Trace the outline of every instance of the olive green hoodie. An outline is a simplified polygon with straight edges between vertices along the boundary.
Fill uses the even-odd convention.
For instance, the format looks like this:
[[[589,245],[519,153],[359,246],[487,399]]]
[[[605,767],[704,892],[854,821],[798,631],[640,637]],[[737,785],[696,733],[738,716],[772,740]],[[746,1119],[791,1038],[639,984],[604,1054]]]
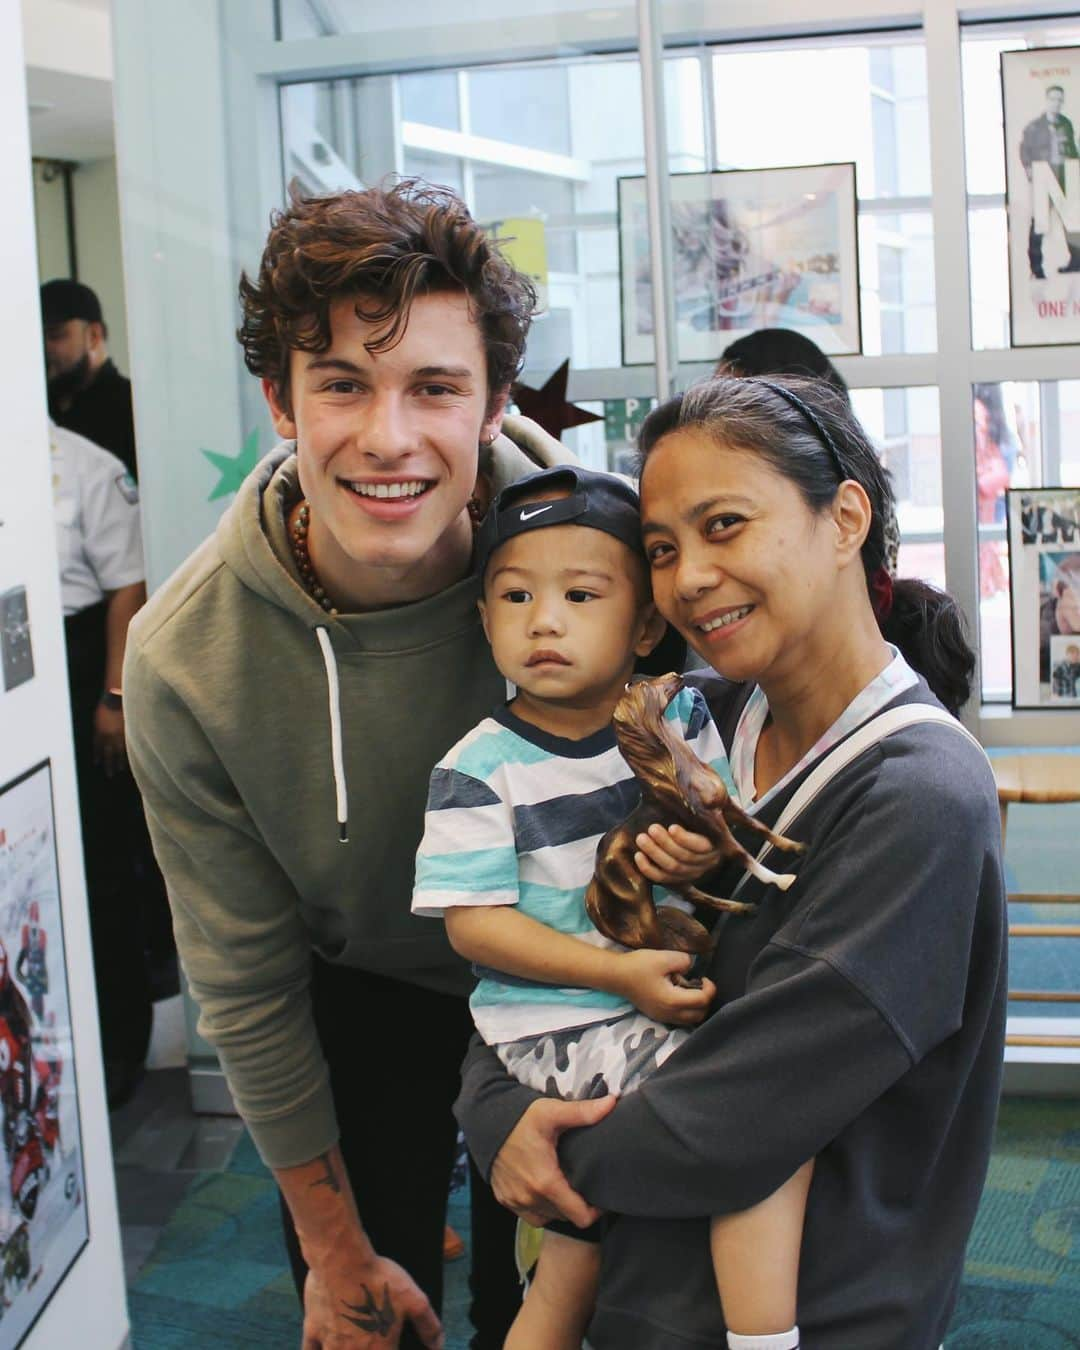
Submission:
[[[464,996],[472,985],[467,966],[450,950],[443,927],[411,916],[410,902],[430,769],[506,692],[492,661],[476,610],[477,583],[471,576],[430,598],[401,607],[332,618],[306,593],[292,558],[284,517],[300,494],[291,443],[259,462],[212,535],[155,594],[131,625],[123,680],[129,754],[169,893],[180,957],[200,1014],[199,1030],[217,1049],[236,1104],[268,1165],[279,1168],[309,1161],[337,1141],[337,1129],[327,1075],[313,1025],[308,989],[311,948],[333,961]],[[495,442],[492,472],[495,489],[543,465],[570,459],[559,443],[523,419],[507,419],[507,429],[532,457],[504,435]]]

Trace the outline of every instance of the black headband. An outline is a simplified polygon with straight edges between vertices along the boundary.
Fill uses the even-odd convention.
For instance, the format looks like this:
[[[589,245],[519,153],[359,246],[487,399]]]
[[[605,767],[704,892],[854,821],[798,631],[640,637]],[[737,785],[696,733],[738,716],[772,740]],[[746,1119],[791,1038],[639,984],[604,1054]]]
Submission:
[[[851,476],[845,471],[836,443],[817,413],[802,399],[786,387],[755,376],[753,381],[773,391],[801,413],[806,421],[811,425],[820,440],[829,452],[841,482]]]

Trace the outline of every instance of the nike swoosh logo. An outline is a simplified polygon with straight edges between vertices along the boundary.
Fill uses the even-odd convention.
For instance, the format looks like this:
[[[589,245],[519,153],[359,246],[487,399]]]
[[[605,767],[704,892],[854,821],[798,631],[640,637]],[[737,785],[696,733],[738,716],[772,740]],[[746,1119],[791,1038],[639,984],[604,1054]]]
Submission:
[[[521,510],[519,518],[521,522],[525,522],[542,513],[551,509],[551,503],[537,508],[531,511],[524,509]]]

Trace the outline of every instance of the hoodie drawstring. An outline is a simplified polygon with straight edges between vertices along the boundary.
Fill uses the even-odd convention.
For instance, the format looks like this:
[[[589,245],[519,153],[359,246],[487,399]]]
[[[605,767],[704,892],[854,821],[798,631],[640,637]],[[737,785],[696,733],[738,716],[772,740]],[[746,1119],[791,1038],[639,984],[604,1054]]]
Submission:
[[[324,627],[317,627],[315,631],[320,647],[326,671],[328,689],[332,759],[340,842],[347,842],[348,799],[344,765],[338,670],[328,630]]]

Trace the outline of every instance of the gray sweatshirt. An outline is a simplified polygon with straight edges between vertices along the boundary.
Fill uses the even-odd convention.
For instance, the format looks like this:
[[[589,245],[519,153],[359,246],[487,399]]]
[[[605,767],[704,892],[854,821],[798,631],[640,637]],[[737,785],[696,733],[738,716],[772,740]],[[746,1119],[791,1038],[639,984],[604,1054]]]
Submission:
[[[709,1257],[707,1216],[741,1210],[761,1201],[811,1156],[817,1160],[807,1208],[798,1291],[798,1318],[804,1350],[937,1350],[947,1328],[987,1167],[1000,1085],[1006,1003],[1005,916],[1000,827],[993,777],[982,753],[954,730],[934,724],[908,727],[863,752],[834,778],[787,832],[809,845],[797,863],[772,853],[769,864],[799,875],[786,894],[750,879],[739,898],[758,901],[756,914],[722,916],[710,975],[719,987],[715,1012],[663,1066],[598,1125],[566,1135],[559,1153],[570,1182],[591,1202],[616,1216],[605,1239],[600,1291],[588,1339],[595,1350],[713,1350],[724,1343],[723,1321]],[[474,1040],[457,1109],[472,1150],[485,1174],[508,1133],[536,1096],[507,1075],[493,1052]],[[747,690],[697,674],[727,744]],[[805,773],[760,809],[759,818],[773,825]],[[729,894],[741,874],[735,866],[701,883],[712,894]],[[923,682],[893,702],[936,702]]]
[[[305,1163],[337,1142],[337,1129],[327,1074],[313,1024],[308,989],[311,950],[336,962],[466,996],[472,977],[447,942],[443,926],[410,915],[410,902],[430,769],[504,695],[505,685],[492,662],[476,608],[478,585],[472,577],[413,605],[332,619],[301,586],[286,534],[285,515],[300,494],[291,444],[262,459],[211,536],[154,595],[131,625],[124,678],[128,746],[157,856],[166,880],[181,961],[200,1012],[199,1030],[217,1049],[238,1109],[270,1167]],[[571,458],[561,445],[522,418],[507,421],[532,458],[504,436],[496,442],[492,475],[496,489],[538,466]]]

